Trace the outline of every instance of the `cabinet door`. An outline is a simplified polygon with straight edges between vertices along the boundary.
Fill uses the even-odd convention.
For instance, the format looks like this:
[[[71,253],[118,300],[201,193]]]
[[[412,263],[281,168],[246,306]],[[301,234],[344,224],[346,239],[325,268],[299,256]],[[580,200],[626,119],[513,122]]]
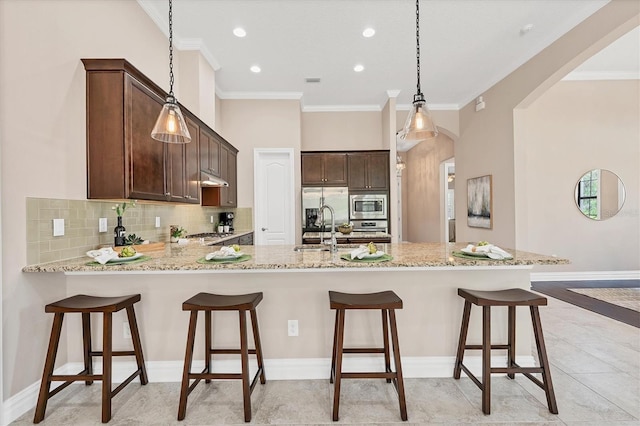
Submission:
[[[241,236],[237,239],[239,240],[238,244],[241,245],[253,245],[254,243],[253,233],[249,233]]]
[[[216,137],[216,136],[201,128],[200,133],[200,165],[203,170],[206,170],[215,176],[220,177],[220,162],[219,155],[220,143]]]
[[[226,207],[237,207],[237,156],[235,152],[229,150],[228,154],[227,165],[227,182],[229,183],[229,187],[227,189],[227,198]]]
[[[185,180],[184,182],[185,169],[184,165],[185,159],[185,145],[181,144],[166,144],[167,156],[167,199],[176,202],[181,202],[185,200]]]
[[[220,158],[220,177],[228,182],[229,182],[228,173],[228,164],[229,150],[224,146],[220,146],[220,152],[219,150]],[[220,206],[225,208],[228,204],[229,196],[229,187],[219,187],[220,199]]]
[[[367,189],[367,158],[366,154],[354,154],[350,153],[346,156],[348,157],[348,184],[350,189],[358,190],[363,189]]]
[[[301,179],[302,185],[324,185],[324,154],[307,154],[303,153],[301,156]]]
[[[164,101],[136,80],[126,75],[125,80],[125,116],[129,118],[125,120],[125,145],[130,155],[129,170],[129,198],[136,198],[150,200],[167,200],[167,192],[165,174],[165,144],[150,138],[151,131],[162,108]]]
[[[338,186],[343,185],[347,185],[347,155],[343,153],[337,153],[335,154],[329,153],[324,155],[324,181],[325,185],[334,185]]]
[[[185,201],[189,203],[199,204],[200,200],[200,157],[199,150],[200,146],[199,141],[199,126],[193,121],[186,117],[185,118],[188,129],[192,138],[191,142],[185,145],[185,172],[184,176],[185,186]]]
[[[383,190],[389,190],[389,155],[386,153],[373,153],[368,155],[367,174],[367,181],[368,189]]]

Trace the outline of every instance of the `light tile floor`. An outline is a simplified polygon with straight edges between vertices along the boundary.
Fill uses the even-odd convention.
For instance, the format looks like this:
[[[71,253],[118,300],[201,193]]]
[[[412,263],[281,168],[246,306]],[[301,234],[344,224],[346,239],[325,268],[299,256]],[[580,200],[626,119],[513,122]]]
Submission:
[[[486,417],[480,410],[481,392],[468,378],[405,379],[409,422],[400,421],[397,397],[394,388],[381,380],[344,380],[340,409],[340,423],[357,424],[456,425],[469,424],[496,425],[640,425],[640,329],[616,321],[549,297],[549,306],[540,309],[559,411],[558,416],[549,413],[543,391],[521,375],[514,381],[498,375],[492,379],[492,413]],[[244,424],[240,385],[238,381],[223,381],[207,385],[199,384],[189,398],[186,420],[176,422],[179,388],[179,383],[153,383],[143,387],[134,384],[127,387],[114,399],[112,425],[163,425],[174,424],[193,425]],[[332,387],[327,380],[302,380],[298,381],[268,381],[265,386],[257,385],[252,398],[253,424],[284,424],[307,425],[331,424]],[[71,386],[49,402],[44,425],[100,425],[100,386],[87,387],[79,384]],[[11,424],[20,425],[31,424],[33,414],[31,410]]]

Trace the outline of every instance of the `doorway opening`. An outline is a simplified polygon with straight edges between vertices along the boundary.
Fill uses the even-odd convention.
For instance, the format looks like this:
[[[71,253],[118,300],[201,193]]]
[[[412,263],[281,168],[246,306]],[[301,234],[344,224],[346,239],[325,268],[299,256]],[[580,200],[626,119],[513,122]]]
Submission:
[[[441,205],[443,208],[443,215],[442,213],[444,229],[443,241],[448,242],[456,242],[455,211],[455,162],[454,158],[451,158],[442,163],[441,171],[442,171],[441,179],[442,185],[442,196]]]

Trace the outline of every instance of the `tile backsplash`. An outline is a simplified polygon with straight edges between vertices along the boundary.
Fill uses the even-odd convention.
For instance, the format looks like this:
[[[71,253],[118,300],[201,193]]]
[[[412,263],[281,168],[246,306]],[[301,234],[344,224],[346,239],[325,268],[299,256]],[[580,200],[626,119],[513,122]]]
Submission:
[[[31,265],[83,256],[87,251],[105,244],[113,244],[114,237],[113,230],[117,223],[116,214],[112,207],[116,206],[117,201],[74,200],[35,198],[26,198],[27,222],[27,263]],[[196,205],[179,205],[138,201],[135,207],[128,206],[123,215],[123,222],[127,235],[135,234],[146,240],[169,242],[169,225],[177,225],[186,229],[189,234],[212,232],[214,225],[210,223],[210,217],[214,216],[214,223],[218,221],[218,214],[223,211],[231,211],[235,213],[234,226],[236,230],[252,230],[252,208],[225,209],[213,207],[204,207]],[[53,236],[53,219],[64,219],[64,236]],[[99,218],[107,218],[107,232],[99,232]],[[155,227],[156,216],[160,218],[160,228]]]

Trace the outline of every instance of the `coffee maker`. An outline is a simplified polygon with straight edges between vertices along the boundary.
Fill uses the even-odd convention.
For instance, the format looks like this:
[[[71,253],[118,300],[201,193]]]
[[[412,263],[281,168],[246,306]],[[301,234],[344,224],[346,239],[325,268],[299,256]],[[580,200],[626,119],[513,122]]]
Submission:
[[[219,222],[224,226],[229,226],[229,232],[233,232],[234,230],[233,226],[234,214],[233,212],[222,212],[220,213],[219,214]]]

